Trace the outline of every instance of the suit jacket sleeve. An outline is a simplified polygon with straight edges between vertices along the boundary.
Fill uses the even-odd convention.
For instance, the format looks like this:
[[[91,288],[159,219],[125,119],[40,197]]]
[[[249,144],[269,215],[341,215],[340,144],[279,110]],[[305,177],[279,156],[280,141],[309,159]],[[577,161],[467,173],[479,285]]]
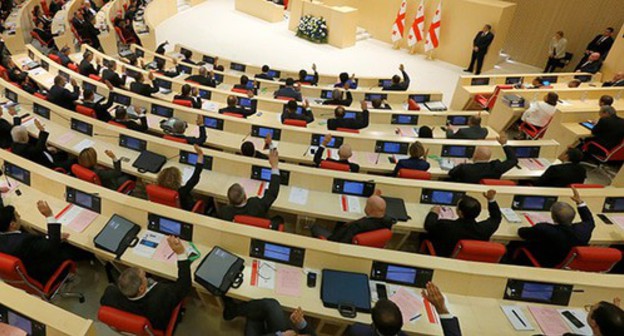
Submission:
[[[544,236],[545,231],[543,226],[545,225],[549,225],[550,224],[545,224],[539,223],[531,227],[523,227],[518,229],[518,235],[522,238],[527,241],[539,241],[540,237]]]
[[[191,288],[192,284],[190,265],[190,260],[179,260],[177,264],[178,266],[178,278],[176,282],[172,284],[169,284],[170,288],[167,292],[171,295],[172,302],[170,302],[171,306],[177,305],[180,302],[187,296]]]
[[[502,162],[499,163],[496,167],[497,173],[504,174],[518,164],[518,161],[516,157],[515,152],[512,147],[508,146],[503,146],[503,149],[506,155],[506,160]]]
[[[602,118],[598,120],[598,121],[595,125],[591,131],[592,135],[597,137],[601,136],[604,132],[604,129],[607,123],[606,120],[606,118]]]
[[[107,110],[112,107],[112,106],[114,102],[113,95],[113,91],[110,91],[108,96],[107,101],[106,103],[101,105],[101,108],[105,110]]]
[[[38,140],[36,144],[36,149],[38,152],[42,152],[45,151],[49,134],[47,131],[40,131],[39,134]]]
[[[500,225],[502,218],[501,212],[499,206],[496,201],[490,202],[488,201],[489,218],[482,223],[484,228],[488,232],[484,232],[490,236],[497,231]]]
[[[465,164],[460,164],[451,169],[448,173],[452,181],[462,181],[464,177],[464,168]]]
[[[337,129],[336,120],[337,119],[331,118],[327,120],[327,126],[328,130],[335,130]]]
[[[265,209],[267,212],[271,206],[278,197],[279,193],[281,178],[280,174],[272,174],[268,190],[266,191],[264,195],[261,199],[261,203]]]
[[[449,318],[441,319],[440,320],[443,331],[444,336],[461,336],[462,334],[458,318],[455,317],[448,319]]]
[[[57,252],[60,246],[61,242],[61,223],[52,223],[47,226],[48,229],[47,238],[43,239],[36,239],[31,247],[31,251],[32,255],[38,255],[38,256],[55,253]]]
[[[121,169],[121,160],[117,160],[115,161],[114,162],[114,169],[106,169],[98,170],[97,173],[101,180],[108,180],[119,177],[123,175],[123,173]]]
[[[148,130],[148,125],[147,118],[148,117],[144,116],[140,118],[140,125],[137,129],[137,131],[139,131],[144,132]]]
[[[192,191],[198,183],[199,183],[203,167],[203,163],[198,163],[195,164],[195,165],[193,173],[191,177],[184,186],[182,186],[179,190],[179,194],[190,195]]]
[[[555,174],[555,170],[554,167],[556,166],[550,166],[533,184],[536,186],[544,186],[548,185],[548,181],[552,180]]]
[[[325,148],[321,146],[319,146],[316,152],[313,160],[317,167],[319,166],[323,159],[323,154],[325,150]]]
[[[303,113],[303,114],[305,118],[304,120],[308,123],[310,123],[314,121],[314,116],[311,109],[305,109]]]
[[[343,105],[350,106],[352,104],[353,100],[352,94],[348,89],[346,92],[346,99],[344,101],[345,104]]]
[[[587,205],[583,206],[580,206],[577,208],[582,221],[581,223],[574,225],[574,229],[580,239],[587,243],[590,240],[593,230],[595,227],[595,223],[591,212]]]
[[[207,137],[206,133],[205,126],[199,126],[199,136],[195,138],[196,137],[186,137],[187,142],[192,145],[195,144],[202,144],[206,141]]]
[[[436,225],[438,221],[439,217],[439,215],[431,211],[426,215],[424,227],[425,229],[428,233],[435,234],[436,232],[437,227]]]
[[[410,82],[410,78],[407,73],[403,70],[402,69],[403,80],[400,84],[402,90],[406,90],[409,88]]]
[[[80,98],[80,90],[79,86],[74,86],[73,88],[73,92],[71,92],[65,89],[68,94],[69,98],[72,100],[76,100]]]
[[[361,115],[360,124],[360,128],[364,128],[368,127],[369,123],[369,111],[368,109],[364,109]]]

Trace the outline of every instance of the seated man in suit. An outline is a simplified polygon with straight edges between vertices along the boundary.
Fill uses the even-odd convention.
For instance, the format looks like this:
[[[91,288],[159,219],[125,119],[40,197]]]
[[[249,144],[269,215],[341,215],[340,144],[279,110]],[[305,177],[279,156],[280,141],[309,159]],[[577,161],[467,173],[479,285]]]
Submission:
[[[70,63],[74,64],[74,63],[69,56],[70,56],[71,52],[71,49],[67,46],[65,46],[61,48],[61,50],[57,53],[56,53],[59,57],[61,61],[61,64],[65,67],[67,67]]]
[[[109,88],[109,96],[106,102],[101,101],[96,103],[94,100],[94,92],[90,89],[84,90],[83,95],[82,105],[95,111],[98,120],[106,122],[112,120],[112,117],[108,111],[112,106],[114,102],[113,97],[112,85],[108,82],[106,83]]]
[[[159,88],[154,81],[155,78],[153,72],[149,72],[148,79],[153,83],[150,85],[145,83],[145,79],[143,73],[139,72],[136,76],[135,81],[130,84],[130,91],[146,97],[151,97],[151,94],[159,92]]]
[[[336,130],[339,128],[344,128],[348,129],[357,130],[362,129],[368,127],[369,123],[369,112],[367,103],[363,100],[361,104],[362,113],[356,113],[356,118],[345,118],[346,111],[343,106],[339,106],[335,108],[334,113],[334,118],[327,119],[327,126],[329,130]]]
[[[356,163],[349,162],[349,160],[353,155],[351,147],[349,144],[342,144],[338,150],[338,155],[339,159],[337,160],[333,159],[329,154],[326,160],[340,163],[348,165],[350,172],[359,172],[360,166]],[[322,142],[316,151],[313,161],[314,161],[318,168],[323,160],[323,154],[326,149],[328,144],[332,141],[332,134],[327,134],[324,138]]]
[[[345,87],[346,94],[346,98],[344,100],[343,97],[343,91],[337,88],[332,91],[332,98],[327,100],[323,101],[323,105],[335,105],[350,106],[353,100],[353,98],[348,86]]]
[[[45,29],[45,22],[42,20],[38,20],[36,24],[36,26],[33,31],[39,36],[44,43],[44,47],[50,48],[58,51],[57,47],[55,43],[54,37],[58,36],[58,34],[53,34],[47,29]]]
[[[562,262],[568,254],[571,249],[576,246],[587,246],[591,237],[595,225],[593,217],[591,212],[587,206],[582,200],[577,190],[572,188],[573,193],[572,200],[577,204],[577,208],[581,219],[580,223],[572,224],[576,214],[572,206],[567,203],[561,202],[556,202],[551,208],[551,216],[554,224],[548,223],[538,223],[531,227],[518,228],[518,234],[525,242],[525,246],[540,264],[543,267],[549,268],[554,267]],[[521,259],[518,263],[523,263]]]
[[[597,52],[591,54],[590,55],[586,62],[579,64],[575,70],[577,72],[591,73],[594,74],[598,72],[602,66],[601,54]]]
[[[149,320],[153,327],[158,330],[165,330],[175,308],[189,293],[192,287],[190,264],[186,250],[179,238],[172,236],[168,236],[165,241],[177,256],[178,277],[175,283],[159,282],[147,278],[144,269],[134,267],[125,269],[118,278],[117,285],[109,285],[100,300],[100,304],[145,317]]]
[[[592,334],[598,336],[611,336],[624,335],[624,311],[620,306],[620,298],[614,298],[613,302],[600,301],[592,305],[587,315],[587,322],[592,331]]]
[[[371,102],[373,110],[374,109],[380,109],[391,110],[392,108],[387,102],[387,101],[379,99],[373,99]]]
[[[206,86],[215,88],[216,86],[216,82],[214,78],[214,73],[211,71],[207,71],[209,70],[205,67],[203,66],[198,69],[198,74],[189,76],[185,79],[186,81],[195,82],[203,86]]]
[[[334,84],[334,88],[350,88],[355,79],[355,74],[353,73],[350,77],[347,72],[344,72],[340,73],[338,78],[338,82]]]
[[[245,156],[250,157],[261,159],[268,159],[267,155],[257,150],[256,149],[254,143],[250,141],[246,141],[241,144],[241,154]],[[264,149],[272,149],[272,138],[271,133],[267,133],[264,143],[265,141]]]
[[[111,83],[113,87],[118,88],[125,88],[126,79],[127,77],[125,73],[126,71],[125,67],[122,63],[121,68],[122,76],[119,76],[116,71],[117,71],[117,64],[115,60],[110,60],[106,63],[105,68],[102,72],[102,80],[106,82],[107,81]]]
[[[502,219],[499,207],[495,200],[496,190],[489,190],[483,194],[488,202],[488,206],[489,218],[480,222],[476,221],[481,212],[481,203],[476,199],[469,196],[464,196],[459,202],[457,206],[457,220],[440,219],[441,206],[433,206],[425,219],[424,227],[427,232],[427,237],[432,243],[438,256],[447,257],[451,256],[458,241],[465,239],[474,240],[488,241],[493,234],[498,228]]]
[[[488,128],[480,126],[482,121],[480,116],[476,115],[471,115],[468,120],[468,127],[456,129],[451,125],[447,125],[446,135],[448,139],[469,139],[473,140],[484,139],[488,136]]]
[[[624,71],[621,71],[616,73],[611,81],[604,82],[602,86],[605,87],[624,87]]]
[[[490,161],[491,155],[491,149],[484,147],[477,147],[472,158],[473,163],[467,163],[459,164],[449,171],[450,180],[456,182],[480,184],[481,179],[500,179],[502,175],[518,164],[515,152],[512,147],[506,146],[507,140],[505,133],[501,133],[497,139],[502,146],[506,156],[505,161],[496,160]]]
[[[361,233],[382,229],[391,229],[397,220],[386,214],[386,203],[384,199],[377,195],[373,195],[367,199],[366,205],[364,211],[366,216],[357,220],[347,223],[337,223],[332,232],[319,225],[314,225],[311,230],[313,237],[324,237],[328,240],[338,242],[350,244],[355,236]]]
[[[240,77],[239,84],[235,84],[233,88],[236,89],[241,90],[250,91],[255,94],[256,93],[258,93],[254,85],[251,89],[249,86],[250,81],[248,77],[249,76],[243,75]]]
[[[245,336],[256,336],[263,335],[267,336],[278,335],[286,336],[305,335],[315,335],[314,330],[305,320],[303,311],[299,306],[290,316],[290,322],[285,316],[282,308],[278,301],[271,298],[257,299],[246,302],[237,303],[231,298],[224,296],[223,299],[224,304],[223,319],[229,321],[237,317],[246,317],[245,332]]]
[[[44,125],[40,123],[38,119],[35,118],[34,122],[39,132],[38,139],[34,144],[30,143],[29,133],[25,126],[16,126],[12,128],[11,133],[13,143],[10,150],[15,154],[29,160],[37,163],[41,165],[52,169],[56,167],[52,155],[47,150],[47,141],[49,134],[45,129]]]
[[[385,91],[407,91],[409,87],[410,83],[410,79],[408,75],[404,70],[404,65],[402,64],[398,67],[401,72],[403,77],[403,81],[401,81],[401,77],[398,75],[394,75],[392,78],[392,82],[391,86],[382,88]]]
[[[221,207],[218,212],[218,217],[224,220],[232,221],[236,215],[245,215],[263,218],[266,218],[270,208],[279,195],[280,184],[281,178],[278,166],[279,160],[277,149],[274,149],[269,152],[269,162],[271,166],[271,180],[268,188],[265,192],[262,198],[258,197],[247,198],[246,192],[240,184],[236,183],[229,187],[227,195],[228,195],[229,205]],[[272,229],[277,229],[279,224],[278,221],[274,221]]]
[[[254,114],[256,112],[250,109],[238,106],[238,99],[237,97],[233,95],[229,95],[226,100],[227,106],[218,110],[220,114],[227,113],[235,113],[241,115],[245,118]]]
[[[11,255],[20,259],[26,268],[29,276],[41,283],[45,284],[63,262],[69,258],[62,241],[70,236],[68,233],[61,233],[61,224],[55,218],[47,202],[41,200],[37,202],[37,210],[46,218],[47,224],[47,235],[43,235],[25,232],[23,231],[19,214],[13,206],[8,206],[4,207],[0,197],[0,252]]]
[[[148,64],[146,67],[150,70],[154,70],[159,74],[163,75],[170,78],[176,77],[180,74],[179,73],[177,66],[177,62],[174,58],[172,61],[174,66],[168,69],[165,69],[166,61],[165,59],[158,57],[154,59],[153,63]],[[155,69],[153,69],[153,65],[155,65]]]
[[[192,145],[196,144],[201,145],[205,143],[207,138],[206,129],[203,119],[203,115],[197,115],[196,124],[199,128],[199,136],[195,137],[190,136],[186,136],[185,133],[187,127],[187,123],[177,118],[173,126],[173,131],[169,135],[177,138],[184,139],[187,143]]]
[[[174,100],[179,100],[190,101],[193,108],[202,108],[202,101],[198,94],[198,90],[196,87],[192,87],[188,84],[184,84],[181,89],[181,93],[174,96]]]
[[[189,50],[186,49],[181,51],[181,54],[183,57],[181,61],[182,62],[194,65],[196,65],[196,63],[191,59],[193,54],[190,50]]]
[[[289,119],[300,120],[304,120],[308,124],[314,121],[314,116],[311,109],[309,107],[309,103],[306,98],[303,105],[301,114],[296,113],[299,107],[296,101],[292,100],[288,101],[286,110],[281,114],[281,122],[284,123],[284,120]]]
[[[570,148],[560,155],[559,160],[563,163],[549,166],[539,179],[532,184],[536,186],[547,187],[566,187],[572,184],[577,184],[584,183],[586,176],[586,172],[584,167],[580,163],[583,157],[583,152],[576,148]]]
[[[93,63],[94,56],[92,52],[87,50],[83,53],[83,58],[78,67],[79,69],[79,73],[84,76],[94,75],[99,76],[101,68],[101,60],[98,59],[96,60],[97,68],[93,66],[92,61]]]
[[[75,110],[75,101],[79,99],[80,95],[80,88],[74,78],[71,79],[71,84],[73,88],[73,92],[65,88],[67,82],[63,76],[57,75],[54,79],[54,85],[50,89],[47,96],[47,100],[52,103],[62,107],[69,110]]]
[[[392,176],[398,176],[399,170],[404,169],[417,170],[426,171],[430,168],[430,164],[427,162],[428,148],[426,151],[422,144],[418,140],[410,145],[409,150],[409,158],[399,160],[396,164],[394,171],[393,170]]]
[[[593,137],[587,138],[583,141],[586,143],[592,141],[597,143],[608,150],[611,150],[620,144],[624,138],[624,119],[617,116],[615,107],[608,105],[601,106],[599,114],[600,118],[591,131]],[[589,146],[587,156],[590,154],[604,155],[604,152],[595,146]]]
[[[256,74],[255,77],[255,78],[268,80],[274,80],[274,77],[269,74],[270,68],[268,65],[263,65],[261,69],[262,72],[260,74]]]
[[[318,72],[317,71],[316,64],[312,64],[312,69],[314,73],[313,77],[310,79],[306,70],[303,69],[299,71],[298,75],[298,79],[296,83],[304,85],[311,85],[316,86],[318,82],[319,78]]]
[[[11,131],[15,126],[19,126],[21,123],[21,118],[17,114],[15,107],[11,107],[7,109],[8,114],[13,117],[13,122],[12,124],[8,121],[6,119],[2,118],[3,114],[3,109],[0,108],[0,148],[5,149],[9,148],[13,145],[13,140],[11,135]]]
[[[117,106],[115,110],[115,117],[113,121],[116,123],[123,125],[127,128],[131,130],[142,132],[147,132],[148,128],[148,124],[146,115],[144,114],[139,115],[140,124],[135,121],[130,119],[127,113],[126,107],[122,106]]]
[[[291,98],[298,101],[302,101],[302,97],[301,92],[294,87],[295,83],[293,79],[291,78],[287,78],[285,82],[285,87],[281,88],[274,92],[274,98],[282,97],[287,98]]]
[[[612,96],[608,95],[602,95],[599,99],[599,107],[606,106],[612,106],[614,101],[614,99]]]

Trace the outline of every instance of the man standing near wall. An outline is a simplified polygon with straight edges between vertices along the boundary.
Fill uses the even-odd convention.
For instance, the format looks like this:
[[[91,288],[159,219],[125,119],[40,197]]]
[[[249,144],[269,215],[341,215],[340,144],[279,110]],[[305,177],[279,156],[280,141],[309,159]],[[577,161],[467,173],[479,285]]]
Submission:
[[[469,72],[473,72],[476,62],[476,70],[475,74],[477,75],[481,74],[484,59],[490,45],[494,39],[494,35],[491,31],[492,27],[487,23],[483,28],[483,30],[477,33],[473,41],[473,48],[471,60],[469,67],[463,71]]]

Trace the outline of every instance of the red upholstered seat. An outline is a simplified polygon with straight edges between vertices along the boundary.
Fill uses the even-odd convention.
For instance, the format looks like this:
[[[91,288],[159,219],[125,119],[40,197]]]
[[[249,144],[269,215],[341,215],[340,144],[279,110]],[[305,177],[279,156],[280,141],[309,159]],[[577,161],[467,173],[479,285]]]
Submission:
[[[337,128],[336,131],[351,133],[358,134],[360,133],[360,131],[356,129],[342,128]]]
[[[356,245],[360,245],[372,247],[383,248],[389,242],[392,237],[392,231],[388,229],[379,229],[358,234],[353,237],[352,243]]]
[[[44,95],[38,92],[35,92],[34,95],[35,97],[45,100],[47,100],[47,96]]]
[[[182,301],[176,307],[172,313],[166,330],[164,331],[154,329],[148,319],[145,317],[133,314],[107,306],[101,306],[98,312],[98,319],[102,322],[118,332],[124,333],[128,333],[139,336],[172,336],[183,305]]]
[[[518,184],[515,182],[510,180],[494,179],[480,179],[480,184],[484,185],[503,186],[515,186]]]
[[[89,117],[96,118],[97,116],[95,110],[84,106],[82,105],[76,105],[76,112]]]
[[[61,64],[61,60],[59,56],[55,54],[51,53],[48,56],[50,59],[59,64]]]
[[[497,243],[473,240],[460,240],[456,245],[451,257],[456,259],[481,262],[498,263],[505,253],[506,249],[504,245]],[[419,253],[429,254],[433,256],[437,255],[433,244],[428,240],[424,240],[420,246]]]
[[[408,110],[413,111],[419,111],[420,109],[420,107],[416,101],[412,99],[408,99]]]
[[[410,169],[402,168],[404,169],[400,169],[397,176],[401,178],[413,179],[422,180],[431,180],[431,173],[425,171]]]
[[[609,272],[615,264],[617,264],[622,258],[622,252],[615,248],[595,247],[574,247],[569,253],[565,260],[559,265],[556,267],[558,268],[591,272]]]
[[[188,143],[186,139],[184,138],[177,137],[169,135],[164,135],[163,138],[167,140],[170,140],[175,142],[184,143],[184,144]]]
[[[247,94],[247,92],[250,90],[239,88],[232,88],[231,91],[234,92],[238,93]]]
[[[69,63],[67,66],[69,69],[75,72],[79,72],[79,69],[77,65],[73,63]]]
[[[245,116],[243,115],[238,113],[230,112],[225,112],[221,114],[237,118],[243,118],[244,120]]]
[[[583,147],[583,151],[588,151],[589,148],[594,147],[602,154],[591,154],[595,159],[602,163],[612,162],[613,161],[624,161],[624,139],[620,144],[611,149],[608,149],[596,142],[592,141],[587,142]]]
[[[569,187],[572,187],[578,189],[600,189],[605,188],[605,186],[600,184],[588,184],[579,183],[575,184],[570,184]]]
[[[275,99],[288,101],[292,100],[296,100],[294,98],[290,97],[280,96],[276,96]]]
[[[89,77],[91,79],[101,82],[102,80],[103,79],[99,76],[92,74],[90,74]]]
[[[233,221],[236,223],[248,225],[266,229],[271,229],[271,220],[269,219],[261,218],[252,216],[242,215],[236,215]],[[283,232],[284,230],[284,225],[280,224],[277,230]]]
[[[480,94],[475,96],[474,101],[482,108],[488,110],[492,110],[494,106],[498,96],[501,90],[506,90],[514,88],[512,85],[497,85],[494,90],[493,94]]]
[[[188,100],[178,99],[174,100],[173,99],[173,103],[179,105],[188,107],[192,107],[192,102]]]
[[[529,123],[524,122],[523,121],[519,127],[519,130],[524,133],[527,137],[528,139],[533,140],[539,139],[543,137],[547,129],[552,118],[551,118],[548,123],[548,124],[541,128],[533,125]]]
[[[77,177],[82,180],[99,185],[102,185],[101,181],[98,175],[93,171],[89,169],[77,164],[73,164],[71,168],[72,173]],[[128,180],[121,185],[117,190],[118,192],[126,194],[130,194],[134,189],[136,185],[134,181]]]
[[[115,26],[114,28],[117,35],[120,39],[122,43],[123,44],[127,45],[128,44],[137,43],[136,39],[133,36],[126,38],[121,30],[118,26]]]
[[[287,125],[301,127],[305,128],[307,127],[307,123],[305,120],[291,119],[284,119],[283,125]]]
[[[47,43],[41,38],[37,32],[33,31],[30,32],[31,37],[32,37],[38,41],[42,46],[46,47],[47,45]]]
[[[319,167],[325,169],[340,171],[344,171],[349,172],[351,167],[347,164],[328,160],[324,160],[320,163]]]
[[[165,188],[154,184],[146,185],[146,191],[149,201],[177,208],[181,208],[180,200],[178,191]],[[205,209],[205,204],[202,200],[198,200],[191,211],[197,213],[203,214]]]

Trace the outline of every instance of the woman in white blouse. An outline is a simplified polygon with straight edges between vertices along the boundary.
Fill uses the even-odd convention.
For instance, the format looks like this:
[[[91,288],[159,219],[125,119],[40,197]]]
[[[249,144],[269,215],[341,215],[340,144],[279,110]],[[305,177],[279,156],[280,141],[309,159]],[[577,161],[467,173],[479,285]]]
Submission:
[[[558,101],[558,96],[555,92],[550,92],[544,97],[544,101],[535,102],[531,103],[529,108],[521,115],[521,120],[532,125],[536,127],[541,128],[545,127],[549,123],[553,116],[556,110],[556,106]]]
[[[563,31],[558,31],[553,37],[550,42],[549,47],[549,57],[544,73],[554,72],[556,68],[562,66],[561,61],[566,55],[567,41],[564,37]]]

